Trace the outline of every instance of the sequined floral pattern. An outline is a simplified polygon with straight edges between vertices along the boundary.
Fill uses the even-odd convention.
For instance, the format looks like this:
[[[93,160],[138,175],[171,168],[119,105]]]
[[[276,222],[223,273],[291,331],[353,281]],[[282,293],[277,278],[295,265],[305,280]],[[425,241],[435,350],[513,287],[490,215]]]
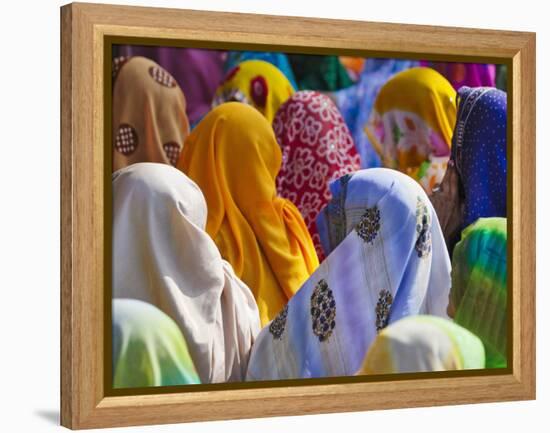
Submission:
[[[393,297],[391,293],[387,290],[380,290],[379,297],[375,308],[376,316],[376,328],[377,332],[381,331],[382,329],[386,327],[388,323],[391,306],[393,302]]]
[[[168,159],[173,166],[176,166],[179,156],[181,149],[181,147],[175,142],[170,142],[163,144],[163,148]]]
[[[172,88],[177,86],[177,84],[174,78],[165,70],[159,66],[151,66],[149,69],[149,73],[152,78],[158,83],[166,87]]]
[[[243,103],[251,105],[249,100],[243,92],[238,89],[225,89],[220,93],[215,96],[212,103],[212,107],[215,107],[224,103],[225,102],[229,102],[234,101]]]
[[[282,162],[281,169],[277,177],[277,190],[279,195],[292,201],[297,207],[302,215],[314,242],[321,262],[325,257],[318,232],[316,217],[332,197],[329,184],[343,175],[354,172],[360,168],[360,161],[348,128],[334,104],[329,97],[314,91],[300,91],[293,94],[279,109],[273,121],[273,127],[282,152]]]
[[[415,249],[419,258],[427,257],[431,251],[431,240],[430,219],[428,207],[419,196],[417,199],[416,220],[417,219],[416,225],[417,239],[415,245]]]
[[[273,320],[269,326],[269,331],[273,336],[274,339],[281,339],[285,329],[288,311],[288,305],[286,305]]]
[[[331,335],[336,324],[335,320],[336,316],[336,303],[332,291],[325,280],[321,279],[315,287],[311,296],[311,306],[312,326],[313,332],[318,338],[320,342],[326,341]]]
[[[126,156],[130,155],[136,151],[138,144],[138,136],[136,130],[131,125],[127,124],[121,124],[118,130],[115,138],[115,142],[114,146],[117,151]]]
[[[375,239],[380,229],[380,212],[377,206],[366,209],[355,229],[358,235],[367,243],[372,243]]]

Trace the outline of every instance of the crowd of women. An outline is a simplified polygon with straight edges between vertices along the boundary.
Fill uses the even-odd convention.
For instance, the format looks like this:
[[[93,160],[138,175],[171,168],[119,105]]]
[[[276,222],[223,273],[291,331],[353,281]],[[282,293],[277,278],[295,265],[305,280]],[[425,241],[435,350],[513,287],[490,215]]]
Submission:
[[[505,72],[493,65],[427,62],[150,47],[117,46],[113,62],[113,387],[134,387],[491,368],[507,366],[506,92],[500,90]]]

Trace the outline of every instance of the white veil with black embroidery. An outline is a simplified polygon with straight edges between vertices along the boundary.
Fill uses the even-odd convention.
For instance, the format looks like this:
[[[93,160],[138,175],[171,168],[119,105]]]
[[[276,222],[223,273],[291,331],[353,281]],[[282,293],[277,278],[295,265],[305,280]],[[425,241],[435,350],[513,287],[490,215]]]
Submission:
[[[271,380],[354,375],[359,369],[368,349],[379,331],[389,324],[409,315],[427,314],[445,317],[450,285],[450,261],[436,214],[427,196],[419,184],[411,178],[395,170],[379,168],[362,170],[331,183],[332,200],[321,213],[317,221],[323,244],[328,257],[303,285],[276,318],[262,330],[254,345],[247,373],[247,380]]]

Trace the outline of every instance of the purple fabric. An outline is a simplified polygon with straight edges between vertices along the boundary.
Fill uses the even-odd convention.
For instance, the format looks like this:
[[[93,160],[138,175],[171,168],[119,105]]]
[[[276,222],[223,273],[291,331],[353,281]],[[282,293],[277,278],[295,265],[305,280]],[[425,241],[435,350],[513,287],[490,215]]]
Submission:
[[[496,65],[492,64],[459,63],[449,62],[437,62],[421,61],[421,66],[431,67],[441,73],[452,85],[457,90],[463,86],[474,87],[495,87],[496,79]]]
[[[224,69],[225,53],[221,51],[201,49],[123,45],[118,45],[113,51],[114,56],[141,56],[146,57],[156,62],[170,73],[178,83],[184,93],[187,104],[187,114],[191,124],[195,124],[210,110],[213,97],[216,90],[224,75]]]

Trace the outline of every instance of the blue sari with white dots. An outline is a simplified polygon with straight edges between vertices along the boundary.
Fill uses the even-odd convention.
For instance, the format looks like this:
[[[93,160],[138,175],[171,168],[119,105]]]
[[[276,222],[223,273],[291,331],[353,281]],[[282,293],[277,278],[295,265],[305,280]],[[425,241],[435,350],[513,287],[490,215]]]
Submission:
[[[465,200],[464,217],[461,230],[482,217],[506,217],[506,198],[507,184],[506,180],[507,164],[506,152],[507,148],[507,96],[505,92],[494,88],[486,87],[463,87],[458,90],[459,100],[459,105],[456,124],[452,142],[452,158],[456,165],[461,180]]]

